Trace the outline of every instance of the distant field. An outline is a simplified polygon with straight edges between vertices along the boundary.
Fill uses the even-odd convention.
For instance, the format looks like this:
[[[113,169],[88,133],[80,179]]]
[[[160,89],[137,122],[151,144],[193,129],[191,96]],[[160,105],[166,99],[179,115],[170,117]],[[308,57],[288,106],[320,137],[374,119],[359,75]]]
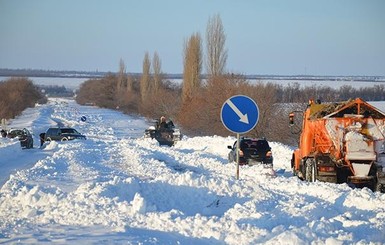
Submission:
[[[345,85],[349,85],[355,88],[366,87],[371,87],[375,85],[385,85],[385,77],[367,77],[363,76],[357,77],[342,76],[340,77],[318,76],[247,76],[248,81],[252,84],[258,82],[267,83],[269,82],[279,84],[283,86],[291,86],[295,83],[298,83],[301,87],[312,86],[326,86],[337,89]],[[33,76],[29,78],[37,85],[55,85],[64,86],[70,89],[78,89],[83,82],[92,78],[96,78],[100,77],[99,74],[95,74],[94,77],[86,77],[72,76],[69,73],[66,77],[63,73],[62,76],[40,76]],[[170,75],[165,78],[177,84],[182,84],[182,78],[179,78],[179,75]],[[10,78],[10,76],[0,76],[0,81]]]

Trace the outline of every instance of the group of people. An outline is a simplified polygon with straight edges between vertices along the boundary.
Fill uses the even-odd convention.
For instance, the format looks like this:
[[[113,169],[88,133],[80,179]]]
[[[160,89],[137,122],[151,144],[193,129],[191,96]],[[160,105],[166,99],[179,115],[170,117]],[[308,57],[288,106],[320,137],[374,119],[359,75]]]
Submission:
[[[45,133],[41,133],[39,136],[40,140],[40,147],[44,144],[45,140]],[[7,136],[7,131],[3,129],[0,130],[1,136],[1,137],[6,138]]]

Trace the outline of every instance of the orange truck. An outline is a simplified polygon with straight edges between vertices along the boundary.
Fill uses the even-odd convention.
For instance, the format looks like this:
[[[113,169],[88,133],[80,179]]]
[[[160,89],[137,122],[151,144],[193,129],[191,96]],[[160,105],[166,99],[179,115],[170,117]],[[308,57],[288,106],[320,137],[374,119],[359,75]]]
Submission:
[[[304,180],[311,182],[318,181],[336,183],[346,183],[353,187],[367,187],[374,191],[378,191],[385,192],[385,113],[376,108],[360,98],[356,98],[345,102],[337,103],[323,103],[310,101],[305,111],[294,111],[289,114],[290,125],[293,130],[296,126],[300,135],[299,146],[293,153],[291,164],[293,174]],[[302,125],[296,125],[296,122],[301,120],[298,114],[302,116]]]

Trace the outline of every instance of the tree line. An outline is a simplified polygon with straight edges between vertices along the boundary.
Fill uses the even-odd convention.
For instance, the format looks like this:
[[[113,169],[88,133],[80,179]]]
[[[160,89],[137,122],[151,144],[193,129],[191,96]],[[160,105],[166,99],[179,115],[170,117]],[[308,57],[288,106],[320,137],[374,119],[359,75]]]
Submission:
[[[151,119],[165,116],[171,119],[181,127],[184,133],[192,136],[205,135],[215,135],[226,136],[231,134],[223,125],[220,119],[220,113],[223,103],[232,96],[239,94],[247,95],[257,102],[259,109],[259,120],[257,126],[246,135],[253,137],[265,137],[269,140],[282,142],[288,144],[295,144],[297,139],[291,133],[288,126],[288,113],[292,110],[304,110],[309,99],[319,99],[325,102],[342,101],[358,97],[368,101],[385,101],[385,85],[374,85],[373,87],[355,88],[349,85],[344,85],[337,89],[320,85],[302,86],[297,81],[287,86],[270,83],[258,82],[251,84],[244,75],[231,73],[226,70],[227,52],[225,45],[226,37],[220,16],[215,14],[207,23],[205,41],[198,32],[185,39],[183,46],[183,84],[178,84],[166,79],[166,75],[162,71],[161,59],[157,51],[152,54],[145,52],[142,65],[142,74],[128,73],[123,59],[119,63],[119,71],[115,73],[107,73],[100,78],[92,78],[82,84],[76,96],[76,101],[80,104],[93,104],[106,108],[117,109],[126,113],[139,114]],[[13,118],[26,108],[31,107],[36,103],[46,103],[46,97],[41,93],[41,89],[33,85],[31,80],[24,78],[13,78],[0,84],[0,118]],[[62,87],[46,87],[47,92],[61,94],[67,91]],[[202,74],[205,67],[206,73]]]
[[[185,134],[194,136],[203,135],[215,135],[226,136],[231,134],[223,125],[220,118],[221,107],[226,100],[232,96],[242,94],[251,97],[257,102],[259,109],[259,120],[257,126],[246,135],[253,137],[265,137],[269,140],[292,144],[296,144],[296,137],[291,134],[288,124],[288,112],[293,109],[304,109],[309,99],[320,99],[325,102],[345,100],[356,97],[360,97],[366,100],[385,100],[384,85],[376,85],[372,88],[361,88],[357,89],[350,86],[343,86],[338,89],[322,86],[314,86],[302,87],[298,82],[285,86],[272,83],[258,82],[252,85],[243,74],[232,74],[226,70],[227,51],[225,47],[226,35],[219,15],[215,15],[207,22],[204,50],[203,41],[200,33],[194,33],[183,42],[183,81],[180,86],[164,78],[161,67],[161,61],[157,51],[151,56],[147,51],[144,55],[141,76],[133,76],[127,73],[124,61],[120,60],[118,74],[109,74],[99,79],[90,79],[82,84],[77,94],[76,99],[79,104],[86,104],[91,103],[102,107],[118,109],[126,113],[135,113],[151,118],[157,118],[164,116],[170,118],[180,126]],[[206,70],[205,79],[202,79],[202,72],[204,64]]]
[[[8,79],[3,82],[0,82],[0,119],[10,119],[15,117],[27,108],[34,107],[36,103],[44,104],[48,101],[46,97],[37,86],[35,86],[31,80],[27,78],[15,78],[17,77]]]

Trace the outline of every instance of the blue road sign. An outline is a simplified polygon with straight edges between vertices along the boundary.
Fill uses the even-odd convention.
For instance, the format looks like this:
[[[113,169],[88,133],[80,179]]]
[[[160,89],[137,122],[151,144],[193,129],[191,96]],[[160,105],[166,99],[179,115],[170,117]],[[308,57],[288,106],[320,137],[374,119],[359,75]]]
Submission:
[[[257,105],[255,101],[248,96],[240,95],[236,95],[226,100],[223,105],[221,111],[221,118],[222,122],[227,129],[232,132],[239,134],[246,133],[255,127],[258,121],[259,114],[259,110]]]

